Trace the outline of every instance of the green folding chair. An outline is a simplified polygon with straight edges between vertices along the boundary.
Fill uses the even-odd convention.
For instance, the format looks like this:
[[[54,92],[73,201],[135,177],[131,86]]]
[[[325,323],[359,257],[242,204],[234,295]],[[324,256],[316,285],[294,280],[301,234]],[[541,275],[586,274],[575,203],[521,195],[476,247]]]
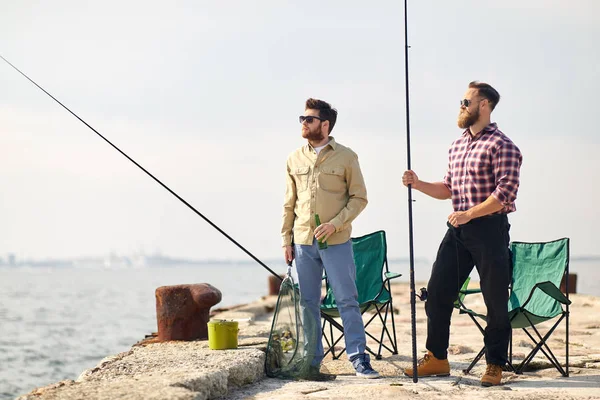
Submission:
[[[511,247],[513,263],[513,274],[508,305],[509,317],[512,329],[522,329],[533,343],[534,347],[524,359],[515,368],[512,358],[512,334],[510,343],[508,368],[517,373],[522,373],[524,369],[540,351],[559,372],[565,377],[569,376],[568,348],[569,338],[569,306],[571,302],[568,297],[568,290],[565,296],[559,289],[563,277],[568,288],[569,264],[569,238],[564,238],[549,242],[538,243],[512,242]],[[565,342],[566,368],[562,367],[548,345],[548,340],[564,318],[566,325]],[[483,334],[483,329],[475,317],[485,319],[485,315],[474,312],[466,307],[459,296],[458,300],[460,312],[468,314]],[[542,335],[536,325],[551,320],[559,316],[557,321]],[[464,372],[468,373],[485,353],[485,346]]]
[[[356,267],[356,281],[360,311],[362,315],[372,310],[373,314],[364,325],[366,334],[380,345],[376,353],[367,346],[366,350],[378,359],[382,358],[381,353],[383,348],[394,354],[398,355],[390,281],[402,275],[389,271],[387,260],[387,249],[385,231],[378,231],[361,237],[351,239]],[[322,331],[326,344],[325,356],[331,352],[333,358],[337,359],[345,352],[345,348],[336,352],[335,347],[344,336],[343,330],[324,319],[322,327]],[[326,277],[326,294],[321,303],[321,311],[328,316],[335,318],[340,317],[333,292]],[[377,337],[367,330],[369,326],[377,317],[383,326]],[[388,344],[384,343],[387,339]]]
[[[479,289],[468,289],[468,286],[470,282],[470,277],[471,276],[467,277],[458,293],[457,299],[454,303],[454,307],[460,310],[462,306],[464,306],[463,302],[465,297],[469,294],[479,293],[482,291]]]

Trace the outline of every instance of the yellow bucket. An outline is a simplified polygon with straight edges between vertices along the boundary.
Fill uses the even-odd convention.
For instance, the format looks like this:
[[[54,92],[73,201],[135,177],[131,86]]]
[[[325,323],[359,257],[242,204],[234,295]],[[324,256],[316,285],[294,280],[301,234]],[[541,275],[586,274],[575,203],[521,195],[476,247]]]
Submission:
[[[208,334],[209,348],[213,350],[232,349],[236,349],[238,346],[238,321],[216,320],[213,321],[209,321],[207,325],[208,329]]]

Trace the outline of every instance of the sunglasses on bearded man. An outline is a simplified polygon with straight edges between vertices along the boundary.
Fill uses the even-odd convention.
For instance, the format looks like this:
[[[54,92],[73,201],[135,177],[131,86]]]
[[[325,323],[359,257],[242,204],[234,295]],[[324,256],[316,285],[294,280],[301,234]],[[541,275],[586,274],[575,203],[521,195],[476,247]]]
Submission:
[[[460,101],[460,106],[468,107],[475,101],[467,99],[463,99],[461,100]],[[482,99],[476,100],[475,100],[476,101],[480,102],[487,99],[483,98]]]
[[[299,122],[302,124],[305,120],[307,123],[308,124],[312,124],[312,123],[314,120],[315,119],[322,121],[326,121],[327,120],[316,116],[299,116]]]

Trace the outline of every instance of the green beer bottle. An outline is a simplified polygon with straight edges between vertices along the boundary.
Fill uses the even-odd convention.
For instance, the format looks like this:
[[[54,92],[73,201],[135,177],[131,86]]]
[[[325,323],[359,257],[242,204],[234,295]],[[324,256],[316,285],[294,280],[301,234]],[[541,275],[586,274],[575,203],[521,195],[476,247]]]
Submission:
[[[328,248],[328,246],[326,242],[321,240],[318,240],[318,246],[320,250],[323,250]],[[315,213],[315,219],[316,227],[320,226],[321,224],[320,220],[319,215]]]

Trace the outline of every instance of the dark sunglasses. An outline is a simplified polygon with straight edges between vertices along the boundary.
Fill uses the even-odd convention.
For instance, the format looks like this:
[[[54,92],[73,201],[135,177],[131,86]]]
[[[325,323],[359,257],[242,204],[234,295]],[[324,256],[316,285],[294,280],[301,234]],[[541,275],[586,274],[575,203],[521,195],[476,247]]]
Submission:
[[[299,122],[302,124],[305,120],[307,123],[308,124],[313,124],[311,123],[315,120],[313,119],[317,119],[321,121],[326,121],[326,119],[314,116],[299,116]]]
[[[463,99],[464,100],[460,100],[460,106],[469,107],[473,102],[473,100]],[[479,99],[478,101],[480,102],[486,99]]]

